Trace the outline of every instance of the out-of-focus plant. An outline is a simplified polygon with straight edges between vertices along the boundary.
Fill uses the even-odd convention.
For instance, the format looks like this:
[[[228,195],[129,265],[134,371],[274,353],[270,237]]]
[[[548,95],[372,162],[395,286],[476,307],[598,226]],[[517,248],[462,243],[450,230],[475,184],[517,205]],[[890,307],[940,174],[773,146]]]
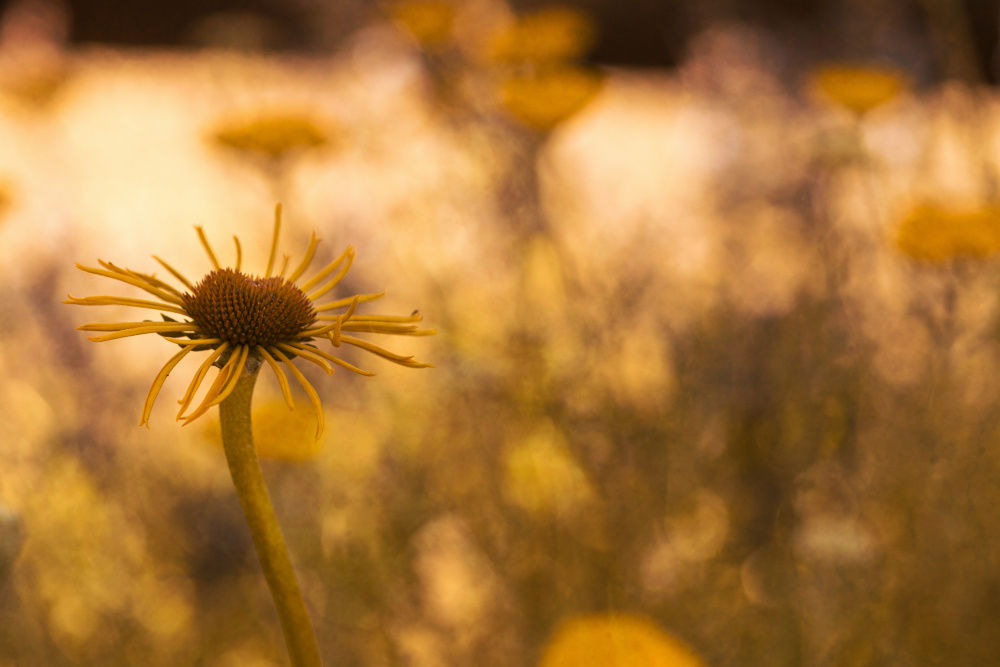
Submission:
[[[403,0],[399,2],[390,3],[387,8],[389,15],[413,36],[423,48],[434,51],[445,46],[452,37],[456,14],[456,4],[447,0]]]
[[[915,259],[933,263],[942,263],[963,257],[985,258],[1000,252],[1000,207],[994,206],[961,210],[922,204],[912,210],[900,222],[895,242],[900,251]]]
[[[578,67],[556,66],[551,68],[540,68],[529,74],[510,74],[504,77],[501,84],[501,94],[502,104],[513,117],[526,126],[542,131],[549,131],[582,109],[599,91],[602,79],[593,71]]]
[[[872,66],[828,65],[815,70],[812,80],[818,89],[826,98],[855,113],[861,115],[897,97],[907,86],[907,79],[899,70]]]
[[[593,21],[579,9],[555,6],[523,14],[493,36],[485,53],[486,61],[492,65],[498,84],[500,105],[519,122],[536,130],[547,132],[579,111],[596,95],[601,85],[602,77],[598,71],[581,64],[580,60],[593,43],[596,31]]]
[[[582,58],[593,44],[596,36],[595,23],[579,9],[563,6],[551,6],[521,15],[509,26],[498,31],[487,45],[486,56],[493,61],[507,64],[522,63],[563,62]]]
[[[291,392],[282,364],[298,380],[314,405],[317,420],[316,439],[323,433],[323,409],[317,392],[290,360],[299,357],[332,374],[335,365],[362,375],[373,375],[315,346],[314,339],[326,338],[335,348],[347,343],[407,368],[429,367],[344,332],[359,332],[417,336],[435,333],[418,327],[419,316],[355,315],[359,303],[380,298],[383,293],[358,295],[321,304],[316,301],[330,292],[348,273],[355,253],[351,247],[308,280],[299,280],[309,268],[320,240],[314,234],[302,261],[288,274],[288,255],[279,269],[276,262],[281,220],[280,204],[276,210],[273,239],[264,276],[254,277],[241,271],[242,249],[237,237],[235,268],[222,268],[201,227],[195,228],[214,269],[198,283],[191,282],[163,260],[155,258],[187,291],[182,291],[152,275],[134,271],[100,260],[101,269],[77,265],[83,271],[133,285],[156,297],[159,301],[109,296],[69,298],[64,302],[77,305],[126,306],[160,311],[163,322],[146,321],[81,325],[79,330],[111,332],[89,338],[96,342],[154,333],[181,348],[157,374],[147,396],[140,423],[148,426],[153,404],[168,374],[192,351],[212,351],[197,371],[180,403],[177,419],[188,424],[219,404],[222,439],[227,460],[282,626],[293,665],[319,665],[320,657],[312,626],[262,474],[254,446],[251,424],[251,397],[260,367],[265,361],[276,375],[289,410],[294,407]],[[187,412],[213,364],[221,369],[199,406]],[[341,314],[318,314],[346,308]]]
[[[538,667],[702,667],[703,661],[682,642],[664,631],[647,618],[619,613],[600,614],[569,619],[558,629],[543,653]]]
[[[24,538],[23,522],[18,514],[0,504],[0,587],[2,587],[20,551]]]
[[[316,119],[305,113],[273,111],[242,119],[235,119],[219,124],[210,135],[211,142],[261,171],[272,189],[272,195],[280,201],[286,197],[287,180],[297,161],[306,155],[331,146],[333,139],[331,131]]]

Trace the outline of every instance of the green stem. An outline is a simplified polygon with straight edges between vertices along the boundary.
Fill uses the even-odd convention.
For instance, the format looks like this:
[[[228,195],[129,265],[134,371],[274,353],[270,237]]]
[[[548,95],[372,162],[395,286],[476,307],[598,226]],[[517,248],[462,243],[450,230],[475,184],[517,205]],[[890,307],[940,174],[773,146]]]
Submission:
[[[279,616],[291,662],[294,667],[316,667],[322,665],[314,632],[264,480],[253,442],[251,422],[251,400],[258,369],[243,373],[234,390],[220,405],[221,430],[227,460],[234,484],[250,528],[259,559]]]

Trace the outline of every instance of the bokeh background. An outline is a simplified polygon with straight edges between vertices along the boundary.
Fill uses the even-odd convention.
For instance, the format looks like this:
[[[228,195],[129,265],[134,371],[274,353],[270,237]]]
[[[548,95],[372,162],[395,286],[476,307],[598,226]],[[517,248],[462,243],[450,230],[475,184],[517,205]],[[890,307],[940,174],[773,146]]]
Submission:
[[[227,262],[230,236],[240,234],[248,267],[264,267],[275,201],[286,210],[283,250],[299,258],[313,229],[323,238],[320,261],[353,244],[359,253],[343,293],[389,292],[366,312],[421,313],[438,336],[385,343],[437,367],[419,372],[347,354],[378,377],[305,372],[323,397],[328,432],[318,443],[304,394],[290,413],[267,373],[254,396],[258,448],[328,665],[352,666],[987,665],[1000,663],[1000,338],[1000,222],[997,3],[950,0],[579,2],[558,6],[496,0],[146,2],[18,0],[0,8],[0,665],[285,665],[280,629],[227,471],[214,416],[180,428],[171,409],[199,360],[184,361],[165,384],[148,430],[137,425],[147,385],[174,350],[153,336],[90,344],[75,325],[135,318],[134,311],[63,306],[65,295],[133,294],[73,268],[100,258],[144,272],[158,271],[153,253],[194,277],[210,268],[192,227],[200,224]]]

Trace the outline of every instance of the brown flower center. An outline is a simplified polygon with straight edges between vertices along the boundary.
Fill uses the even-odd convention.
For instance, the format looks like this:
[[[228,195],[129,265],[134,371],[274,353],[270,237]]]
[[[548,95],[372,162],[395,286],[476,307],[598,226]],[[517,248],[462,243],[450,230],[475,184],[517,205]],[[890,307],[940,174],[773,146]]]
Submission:
[[[193,294],[183,294],[185,309],[205,335],[226,341],[233,345],[268,346],[293,339],[315,322],[315,312],[309,298],[298,288],[281,277],[259,278],[251,277],[233,269],[227,268],[213,271],[194,287]]]

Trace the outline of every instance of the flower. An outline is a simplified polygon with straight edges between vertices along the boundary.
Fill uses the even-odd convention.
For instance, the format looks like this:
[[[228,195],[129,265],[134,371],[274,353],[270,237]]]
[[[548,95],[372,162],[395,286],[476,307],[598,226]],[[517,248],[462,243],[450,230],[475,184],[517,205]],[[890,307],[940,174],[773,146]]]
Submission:
[[[225,126],[214,134],[214,139],[219,145],[248,156],[256,156],[278,160],[294,152],[323,146],[329,143],[327,135],[311,120],[304,116],[292,114],[274,114],[243,122],[235,122]]]
[[[598,73],[580,67],[570,66],[558,66],[551,68],[541,68],[530,74],[516,74],[508,76],[502,82],[500,95],[505,109],[520,122],[541,131],[549,131],[579,111],[596,96],[602,84],[602,79]]]
[[[818,69],[814,77],[814,83],[828,98],[859,114],[863,114],[875,107],[887,102],[898,95],[904,88],[906,82],[904,76],[896,70],[869,66],[829,66]]]
[[[619,613],[608,613],[573,618],[563,624],[545,649],[539,667],[678,667],[701,667],[704,663],[693,652],[677,639],[667,634],[652,622],[642,617]]]
[[[316,301],[330,292],[347,274],[355,254],[352,246],[308,280],[300,280],[310,265],[320,240],[313,234],[303,260],[288,274],[288,255],[276,275],[274,271],[281,220],[280,204],[276,210],[273,240],[264,276],[253,276],[241,271],[242,251],[237,236],[235,268],[222,268],[201,226],[194,228],[214,268],[198,283],[191,282],[159,257],[152,257],[189,291],[182,291],[156,277],[99,260],[102,269],[76,265],[80,270],[133,285],[156,297],[159,301],[109,296],[69,297],[64,303],[79,305],[120,305],[161,311],[163,322],[149,321],[85,324],[78,330],[112,332],[88,338],[96,342],[153,333],[182,348],[157,373],[143,406],[140,424],[147,426],[156,397],[170,372],[190,352],[212,350],[194,376],[181,400],[177,418],[188,424],[225,399],[233,390],[244,369],[252,370],[265,361],[274,371],[289,409],[294,408],[288,381],[281,365],[285,365],[306,391],[317,413],[317,440],[324,429],[322,406],[317,392],[290,360],[297,357],[317,365],[329,374],[333,372],[333,364],[362,375],[373,375],[317,347],[313,340],[324,338],[338,349],[343,343],[358,347],[394,363],[413,369],[432,366],[391,352],[365,340],[346,334],[360,332],[415,336],[432,335],[436,331],[418,328],[421,317],[417,311],[408,316],[356,315],[358,305],[384,296],[384,292],[351,296],[321,304]],[[184,415],[213,364],[222,367],[198,408]],[[337,315],[330,312],[347,308]]]
[[[587,14],[576,8],[559,6],[552,6],[523,15],[505,30],[498,32],[489,45],[489,58],[499,62],[539,62],[572,60],[581,57],[593,44],[596,32],[593,20]]]
[[[456,12],[456,8],[454,4],[445,0],[401,0],[390,5],[389,11],[393,19],[411,33],[416,40],[427,49],[441,48],[451,37]]]
[[[905,217],[900,225],[896,239],[897,247],[904,253],[915,259],[936,263],[942,263],[960,256],[983,258],[1000,252],[1000,208],[996,206],[964,210],[950,210],[928,205],[923,205],[915,208]]]

